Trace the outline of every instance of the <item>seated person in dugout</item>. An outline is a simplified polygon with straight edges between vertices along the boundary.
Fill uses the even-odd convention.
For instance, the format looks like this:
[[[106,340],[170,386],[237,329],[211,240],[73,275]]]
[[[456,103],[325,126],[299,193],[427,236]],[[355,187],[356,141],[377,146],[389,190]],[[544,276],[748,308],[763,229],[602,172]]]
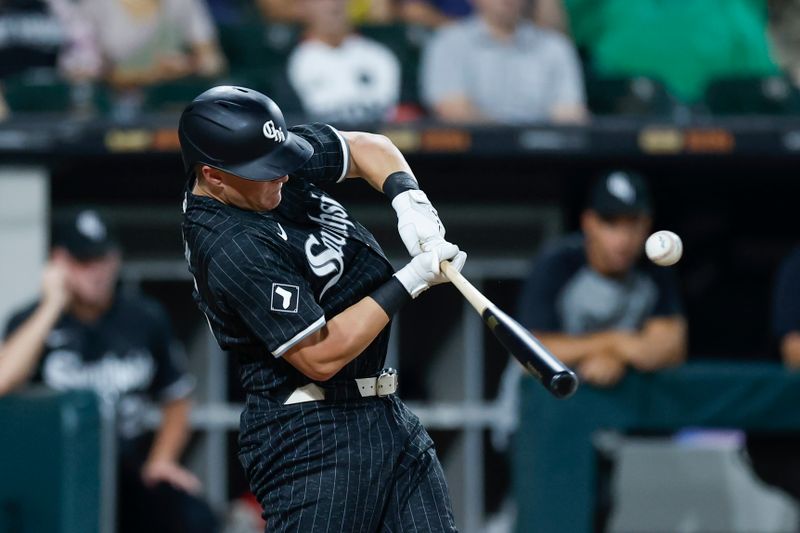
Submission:
[[[644,244],[652,226],[652,207],[649,189],[643,178],[637,174],[616,170],[605,175],[594,183],[580,221],[582,233],[568,236],[546,248],[537,259],[524,285],[519,310],[520,323],[530,330],[564,363],[576,370],[582,382],[598,387],[612,387],[622,379],[629,368],[648,373],[685,362],[687,351],[687,327],[673,270],[642,260]],[[613,505],[610,483],[613,459],[600,451],[598,459],[596,530],[605,530]]]
[[[207,504],[199,498],[200,482],[191,472],[180,465],[179,460],[189,435],[188,417],[194,380],[185,370],[185,355],[173,338],[167,314],[156,301],[137,295],[124,294],[116,290],[121,257],[117,243],[104,220],[94,210],[82,210],[71,213],[55,224],[52,252],[44,271],[41,298],[13,315],[7,323],[3,342],[0,346],[0,396],[18,390],[29,382],[41,383],[55,390],[93,390],[102,402],[115,409],[118,435],[118,530],[122,533],[209,533],[217,531],[217,519]],[[160,404],[162,421],[151,442],[144,426],[144,417],[148,400]]]
[[[651,371],[680,364],[685,360],[687,348],[687,327],[673,271],[641,259],[645,241],[652,226],[652,210],[649,190],[643,178],[633,173],[612,171],[595,183],[591,191],[588,205],[581,216],[582,234],[568,236],[546,248],[537,260],[524,286],[520,306],[520,322],[534,333],[562,361],[575,369],[583,381],[601,387],[612,386],[622,378],[628,368]]]

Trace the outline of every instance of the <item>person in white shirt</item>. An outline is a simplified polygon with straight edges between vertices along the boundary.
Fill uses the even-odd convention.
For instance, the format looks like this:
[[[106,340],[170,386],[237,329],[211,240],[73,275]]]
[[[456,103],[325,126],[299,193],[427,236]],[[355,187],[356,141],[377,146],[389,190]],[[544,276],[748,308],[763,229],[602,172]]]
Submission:
[[[348,17],[347,0],[300,0],[305,26],[304,40],[291,52],[288,64],[288,77],[309,119],[337,123],[356,123],[381,122],[390,119],[398,103],[400,90],[400,64],[392,52],[382,44],[360,36],[354,32]]]

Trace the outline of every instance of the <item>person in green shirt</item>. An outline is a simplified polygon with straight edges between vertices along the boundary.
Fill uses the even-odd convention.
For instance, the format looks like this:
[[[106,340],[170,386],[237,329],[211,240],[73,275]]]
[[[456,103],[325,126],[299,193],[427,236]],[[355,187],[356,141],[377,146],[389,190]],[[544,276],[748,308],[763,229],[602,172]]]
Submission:
[[[766,0],[683,0],[679,2],[654,0],[565,0],[575,41],[588,55],[592,69],[600,76],[647,76],[661,81],[675,97],[688,104],[701,99],[709,82],[716,78],[736,76],[766,76],[776,74],[779,70],[772,57],[767,37],[767,9]]]

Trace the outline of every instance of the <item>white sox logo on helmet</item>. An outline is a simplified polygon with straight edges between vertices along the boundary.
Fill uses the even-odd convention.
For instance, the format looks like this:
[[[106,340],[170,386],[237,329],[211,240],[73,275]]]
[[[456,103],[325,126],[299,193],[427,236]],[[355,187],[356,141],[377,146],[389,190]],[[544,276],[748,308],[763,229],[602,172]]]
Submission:
[[[269,120],[270,121],[265,122],[262,130],[265,137],[274,141],[280,143],[284,142],[286,137],[284,133],[280,127],[276,127],[273,121]]]

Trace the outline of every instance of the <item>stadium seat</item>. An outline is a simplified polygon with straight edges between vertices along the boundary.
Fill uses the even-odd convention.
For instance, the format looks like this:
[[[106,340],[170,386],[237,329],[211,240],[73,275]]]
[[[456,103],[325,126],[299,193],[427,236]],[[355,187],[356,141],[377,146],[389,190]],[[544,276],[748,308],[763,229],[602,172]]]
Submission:
[[[786,78],[781,76],[763,77],[754,77],[740,77],[720,78],[712,81],[706,89],[705,98],[705,104],[711,114],[728,115],[754,114],[773,115],[800,114],[800,91]]]
[[[587,76],[586,84],[588,105],[591,112],[598,115],[657,116],[669,115],[674,108],[673,100],[663,85],[655,79],[644,77],[603,77]]]

